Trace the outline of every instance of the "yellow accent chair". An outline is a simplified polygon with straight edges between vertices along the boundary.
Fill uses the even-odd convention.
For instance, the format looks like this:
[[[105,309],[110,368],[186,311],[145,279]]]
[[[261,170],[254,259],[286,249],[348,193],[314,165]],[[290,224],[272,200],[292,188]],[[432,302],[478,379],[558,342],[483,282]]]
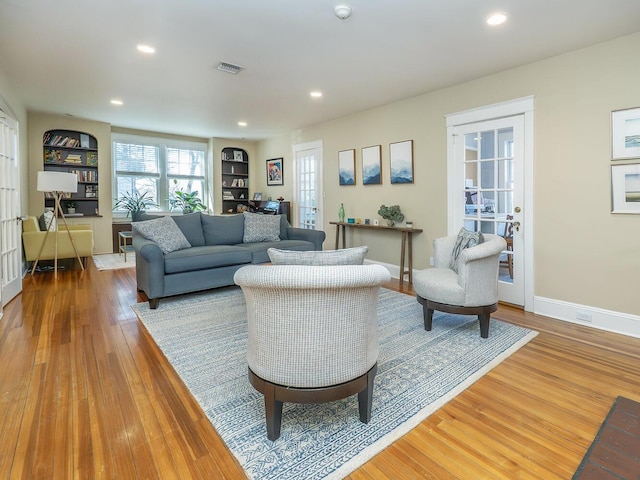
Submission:
[[[83,260],[84,265],[86,266],[86,257],[92,257],[94,246],[93,232],[90,225],[74,225],[68,224],[70,234],[66,229],[63,222],[58,224],[58,232],[50,231],[45,245],[40,256],[40,260],[53,260],[55,256],[55,235],[58,235],[58,259],[75,258],[76,256],[71,242],[70,235],[72,236],[79,255]],[[46,235],[46,230],[41,230],[38,220],[35,216],[29,216],[23,223],[23,231],[22,236],[25,255],[27,261],[32,262],[36,261]],[[57,222],[61,222],[60,218]]]

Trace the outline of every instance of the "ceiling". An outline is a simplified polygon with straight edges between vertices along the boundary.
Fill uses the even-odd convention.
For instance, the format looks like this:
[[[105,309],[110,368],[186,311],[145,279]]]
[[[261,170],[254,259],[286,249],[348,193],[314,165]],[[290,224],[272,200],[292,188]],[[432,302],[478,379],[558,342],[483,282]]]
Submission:
[[[348,0],[354,14],[347,20],[339,20],[332,11],[339,1],[319,0],[105,0],[0,0],[0,68],[30,110],[56,113],[110,123],[115,126],[195,136],[262,139],[539,60],[639,31],[640,27],[640,0]],[[486,16],[496,11],[508,12],[509,21],[498,28],[485,25]],[[237,76],[222,72],[215,68],[221,60],[246,67]],[[140,42],[156,47],[155,55],[142,55],[135,49]],[[323,91],[323,97],[315,100],[308,95],[313,90]],[[125,102],[120,107],[109,104],[114,97]],[[238,126],[237,121],[247,121],[247,127]]]

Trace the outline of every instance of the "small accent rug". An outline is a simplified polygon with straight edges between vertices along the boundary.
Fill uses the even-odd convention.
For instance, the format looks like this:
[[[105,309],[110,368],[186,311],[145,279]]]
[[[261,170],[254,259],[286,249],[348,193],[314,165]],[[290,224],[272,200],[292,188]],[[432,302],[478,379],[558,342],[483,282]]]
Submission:
[[[640,478],[640,403],[623,397],[618,397],[615,401],[575,474],[572,480],[583,480],[636,479]]]
[[[489,339],[481,339],[476,317],[435,313],[432,332],[424,331],[422,309],[414,297],[381,288],[378,305],[380,353],[374,391],[371,422],[367,425],[359,422],[357,396],[324,404],[284,404],[281,437],[274,442],[267,440],[263,396],[252,388],[248,380],[246,359],[247,325],[244,296],[238,286],[161,300],[158,308],[152,311],[145,302],[132,307],[153,338],[201,406],[217,431],[251,479],[339,479],[350,473],[411,429],[537,335],[537,332],[495,320],[491,321]]]
[[[92,258],[95,265],[98,270],[109,270],[136,267],[135,254],[132,252],[127,253],[127,259],[125,263],[124,254],[108,254],[94,255]]]

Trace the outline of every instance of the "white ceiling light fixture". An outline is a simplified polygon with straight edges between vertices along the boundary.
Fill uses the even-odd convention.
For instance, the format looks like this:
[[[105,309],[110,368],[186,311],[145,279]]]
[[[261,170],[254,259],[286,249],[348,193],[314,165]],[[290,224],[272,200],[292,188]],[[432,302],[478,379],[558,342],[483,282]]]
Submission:
[[[321,98],[323,95],[321,91],[312,91],[311,93],[310,91],[310,96],[314,98]]]
[[[136,47],[139,52],[147,54],[151,54],[155,53],[155,48],[151,46],[143,44],[140,44]]]
[[[119,106],[123,105],[123,101],[118,99],[112,99],[110,102],[111,104]]]
[[[241,66],[233,64],[226,62],[220,62],[217,66],[216,68],[221,71],[235,75],[245,68]]]
[[[350,17],[352,13],[352,9],[350,6],[342,4],[343,5],[338,5],[334,7],[334,12],[337,17],[342,20],[345,20]]]
[[[247,126],[247,122],[244,121],[240,121],[236,124],[239,124],[237,125],[241,127],[245,127]]]
[[[497,26],[502,24],[506,22],[508,17],[506,13],[502,12],[498,12],[493,14],[492,14],[486,19],[486,23],[491,26]]]

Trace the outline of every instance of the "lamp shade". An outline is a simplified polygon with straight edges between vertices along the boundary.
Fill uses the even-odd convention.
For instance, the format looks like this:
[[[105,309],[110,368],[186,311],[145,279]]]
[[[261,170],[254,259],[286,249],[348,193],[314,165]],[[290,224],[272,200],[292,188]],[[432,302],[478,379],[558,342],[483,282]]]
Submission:
[[[69,192],[73,193],[77,192],[77,175],[73,173],[48,171],[39,171],[37,177],[37,190],[43,192]]]

